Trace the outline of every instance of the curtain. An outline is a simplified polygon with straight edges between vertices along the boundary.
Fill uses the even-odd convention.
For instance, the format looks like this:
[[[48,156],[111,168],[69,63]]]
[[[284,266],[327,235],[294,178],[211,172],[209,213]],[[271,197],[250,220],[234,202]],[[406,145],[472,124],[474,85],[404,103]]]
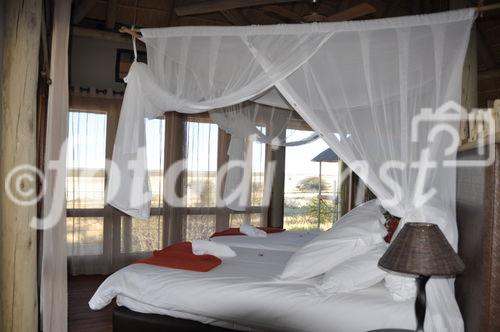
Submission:
[[[113,159],[118,162],[122,179],[135,179],[119,183],[120,173],[110,174],[114,185],[124,194],[108,198],[109,203],[129,213],[147,216],[149,207],[147,182],[142,179],[146,161],[141,153],[144,142],[144,128],[140,124],[141,118],[155,116],[167,110],[191,113],[229,106],[254,98],[275,86],[286,100],[368,186],[390,212],[403,218],[402,224],[409,221],[428,221],[437,223],[456,250],[458,239],[455,218],[455,170],[444,166],[454,160],[456,149],[446,149],[456,143],[448,136],[436,133],[435,128],[455,129],[458,123],[443,115],[457,115],[457,106],[452,102],[459,102],[462,68],[470,31],[475,15],[474,8],[436,14],[368,21],[252,27],[183,27],[167,29],[145,29],[141,31],[148,50],[148,65],[134,62],[127,78],[127,86]],[[427,331],[462,331],[463,323],[453,293],[453,280],[433,279],[428,284]],[[131,160],[135,160],[135,169],[125,168]],[[125,193],[137,197],[124,198]],[[443,104],[452,110],[439,108]],[[420,112],[427,107],[431,112]]]
[[[287,142],[286,128],[294,113],[289,110],[260,104],[253,102],[246,102],[232,106],[209,111],[210,119],[231,136],[228,152],[229,162],[225,180],[223,198],[228,208],[237,211],[245,211],[249,205],[251,173],[251,154],[248,150],[250,141],[254,141],[275,146],[296,145],[304,144],[318,138],[317,133],[299,141]]]
[[[66,159],[67,116],[69,99],[68,82],[68,50],[71,8],[71,1],[58,0],[54,2],[54,21],[52,33],[50,76],[52,83],[49,87],[47,119],[47,131],[45,145],[45,181],[46,189],[43,202],[43,218],[40,226],[44,229],[42,234],[41,283],[41,299],[42,325],[44,331],[67,331],[67,269],[65,207],[64,193],[65,183],[65,170],[64,163]],[[57,171],[51,171],[51,161],[59,162]]]

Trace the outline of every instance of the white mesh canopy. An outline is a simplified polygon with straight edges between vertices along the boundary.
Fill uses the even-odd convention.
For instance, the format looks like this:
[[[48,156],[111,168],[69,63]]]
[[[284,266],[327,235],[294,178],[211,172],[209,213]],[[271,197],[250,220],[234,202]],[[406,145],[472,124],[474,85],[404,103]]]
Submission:
[[[141,31],[148,50],[148,65],[134,62],[129,73],[113,158],[122,174],[120,183],[117,170],[111,172],[109,188],[119,194],[107,197],[110,204],[136,217],[148,217],[150,204],[139,204],[148,201],[148,186],[144,176],[145,154],[139,152],[144,143],[143,117],[157,117],[165,111],[195,113],[229,106],[257,97],[274,86],[295,110],[364,181],[389,211],[407,221],[425,221],[437,223],[455,249],[458,240],[455,216],[455,169],[445,166],[447,161],[454,160],[456,152],[445,149],[452,143],[450,137],[433,132],[436,123],[453,128],[459,124],[431,115],[414,128],[413,124],[423,108],[437,109],[448,101],[460,102],[462,68],[475,11],[471,9],[428,15],[355,22],[241,27],[182,27],[163,29],[145,29]],[[426,331],[462,331],[463,323],[453,293],[453,280],[431,279],[427,287],[428,301]],[[416,130],[419,139],[411,140]],[[138,162],[129,163],[139,155]]]

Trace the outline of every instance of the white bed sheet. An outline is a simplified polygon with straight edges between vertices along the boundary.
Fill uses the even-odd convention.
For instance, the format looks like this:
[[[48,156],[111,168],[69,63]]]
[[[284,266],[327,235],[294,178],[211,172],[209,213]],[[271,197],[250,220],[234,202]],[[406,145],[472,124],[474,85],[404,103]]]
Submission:
[[[229,328],[245,330],[281,331],[326,331],[357,332],[390,327],[415,329],[415,317],[413,309],[413,301],[394,302],[382,283],[360,291],[341,294],[325,294],[319,287],[318,279],[296,282],[286,282],[279,280],[278,276],[293,252],[246,248],[234,248],[238,256],[224,260],[220,266],[208,272],[195,272],[165,268],[142,264],[133,264],[118,271],[106,279],[89,302],[90,307],[95,310],[102,309],[116,297],[118,303],[138,312],[164,314],[180,318],[185,318]]]
[[[261,249],[287,251],[296,251],[310,241],[322,233],[318,231],[283,231],[285,232],[267,234],[266,238],[250,237],[245,235],[219,236],[211,238],[210,240],[218,243],[222,243],[232,247]]]

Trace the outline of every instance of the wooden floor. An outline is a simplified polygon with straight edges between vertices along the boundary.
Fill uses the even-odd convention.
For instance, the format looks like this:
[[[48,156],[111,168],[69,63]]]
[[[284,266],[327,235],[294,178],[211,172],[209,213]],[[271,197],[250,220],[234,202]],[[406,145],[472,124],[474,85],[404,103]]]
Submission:
[[[112,332],[112,311],[115,306],[114,302],[106,308],[99,311],[93,311],[88,307],[88,302],[98,287],[106,277],[104,276],[79,276],[75,277],[69,277],[68,282],[68,332]]]

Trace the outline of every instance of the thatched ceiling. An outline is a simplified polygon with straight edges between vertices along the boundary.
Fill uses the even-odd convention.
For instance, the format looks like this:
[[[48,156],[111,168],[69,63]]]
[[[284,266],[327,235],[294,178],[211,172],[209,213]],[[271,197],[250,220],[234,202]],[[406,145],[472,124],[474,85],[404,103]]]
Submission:
[[[475,5],[476,0],[311,0],[74,0],[72,20],[73,26],[116,32],[120,26],[153,27],[161,27],[195,25],[238,25],[261,24],[295,23],[317,21],[336,21],[379,18],[438,12],[452,8],[467,6]],[[479,18],[477,31],[478,67],[480,74],[480,93],[489,93],[488,99],[499,97],[500,81],[500,10],[489,12]],[[484,4],[496,3],[500,0],[485,0]]]

